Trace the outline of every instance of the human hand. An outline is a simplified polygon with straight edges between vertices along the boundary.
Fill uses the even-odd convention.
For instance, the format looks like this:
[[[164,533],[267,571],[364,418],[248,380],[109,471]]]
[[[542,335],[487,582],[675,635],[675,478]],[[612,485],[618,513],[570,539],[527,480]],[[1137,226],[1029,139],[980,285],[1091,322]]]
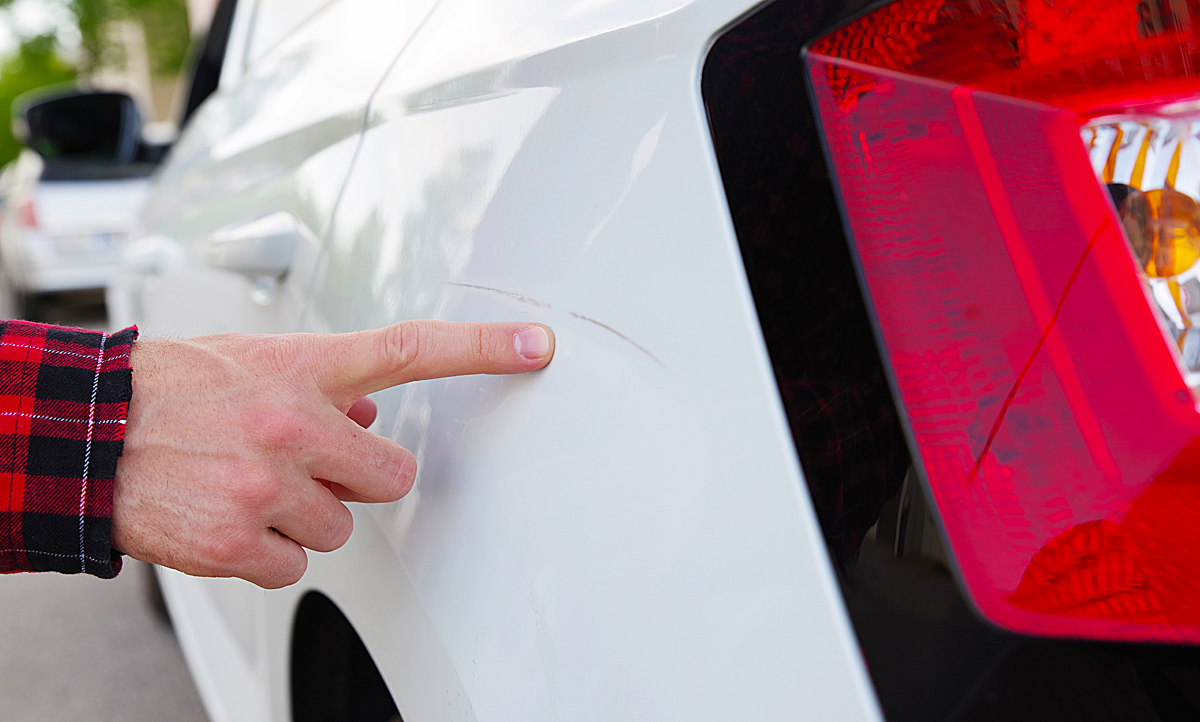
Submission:
[[[365,395],[411,381],[469,374],[516,374],[543,368],[553,355],[553,334],[545,326],[520,323],[463,323],[411,321],[376,330],[344,334],[261,336],[223,335],[180,340],[143,340],[133,345],[134,391],[128,414],[124,451],[114,485],[112,545],[129,556],[200,576],[237,576],[269,589],[297,582],[308,566],[305,548],[330,552],[346,543],[354,522],[343,501],[386,502],[402,498],[412,486],[416,469],[414,456],[398,444],[362,429],[374,420],[375,408]]]

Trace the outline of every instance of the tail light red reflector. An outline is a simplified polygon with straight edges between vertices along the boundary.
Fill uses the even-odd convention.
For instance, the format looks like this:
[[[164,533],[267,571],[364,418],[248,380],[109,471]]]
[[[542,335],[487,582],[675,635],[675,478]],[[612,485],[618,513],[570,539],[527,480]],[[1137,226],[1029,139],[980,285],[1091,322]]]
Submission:
[[[36,229],[38,225],[36,212],[33,200],[26,200],[19,205],[16,210],[16,220],[23,226],[30,229]]]
[[[1187,160],[1200,117],[1200,0],[899,0],[860,18],[818,42],[806,54],[833,174],[904,413],[962,583],[980,614],[999,626],[1025,634],[1200,644],[1200,415],[1188,378],[1200,365],[1200,337],[1191,362],[1189,309],[1200,311],[1200,280],[1191,288],[1200,251],[1200,153]],[[1141,182],[1133,184],[1132,173],[1149,128]],[[1166,181],[1176,148],[1183,148],[1171,183]]]

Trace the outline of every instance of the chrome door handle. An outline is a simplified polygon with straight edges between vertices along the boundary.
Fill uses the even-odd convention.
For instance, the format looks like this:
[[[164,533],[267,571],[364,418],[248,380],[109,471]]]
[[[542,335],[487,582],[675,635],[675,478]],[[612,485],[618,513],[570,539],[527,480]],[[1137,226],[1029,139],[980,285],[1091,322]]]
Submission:
[[[286,274],[291,265],[297,246],[303,243],[315,243],[315,237],[311,230],[291,213],[284,211],[278,211],[255,219],[230,225],[213,232],[206,245],[205,256],[210,266],[258,279],[280,279]]]

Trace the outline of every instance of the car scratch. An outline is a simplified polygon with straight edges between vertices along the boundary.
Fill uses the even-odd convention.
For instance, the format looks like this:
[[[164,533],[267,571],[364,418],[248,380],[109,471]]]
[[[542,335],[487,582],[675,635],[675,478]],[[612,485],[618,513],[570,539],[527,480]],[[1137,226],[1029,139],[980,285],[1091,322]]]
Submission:
[[[530,298],[517,293],[500,289],[473,284],[453,282],[445,281],[445,285],[467,288],[492,292],[507,296],[523,303],[549,309],[551,305],[547,303]]]
[[[568,312],[571,316],[583,321],[593,324],[615,335],[636,348],[652,360],[661,367],[665,368],[665,364],[647,349],[636,342],[624,334],[609,326],[601,322],[586,316],[573,312]]]
[[[551,304],[534,299],[515,292],[474,284],[445,281],[445,285],[467,288],[500,294],[526,304],[548,309],[552,308]],[[587,316],[574,312],[569,312],[570,316],[594,325],[616,336],[636,348],[661,367],[666,368],[665,364],[646,348],[610,326]]]

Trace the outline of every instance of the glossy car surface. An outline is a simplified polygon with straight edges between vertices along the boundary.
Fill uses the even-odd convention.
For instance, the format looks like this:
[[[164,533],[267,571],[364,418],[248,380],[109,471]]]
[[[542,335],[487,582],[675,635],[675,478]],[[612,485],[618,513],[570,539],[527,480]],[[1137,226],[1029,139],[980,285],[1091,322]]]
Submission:
[[[144,333],[344,331],[414,318],[540,320],[557,334],[557,357],[545,371],[523,378],[481,377],[422,383],[376,395],[381,414],[372,429],[413,449],[421,467],[414,491],[400,503],[354,508],[356,531],[345,549],[310,556],[309,572],[296,587],[268,593],[236,580],[199,580],[164,571],[161,582],[185,652],[213,721],[305,719],[294,685],[303,647],[302,600],[316,591],[336,604],[366,646],[404,720],[872,720],[880,717],[804,482],[751,299],[714,154],[698,79],[714,37],[756,5],[748,0],[335,0],[325,4],[240,0],[232,16],[217,92],[200,106],[155,182],[138,235],[109,294],[115,324],[139,323]]]

